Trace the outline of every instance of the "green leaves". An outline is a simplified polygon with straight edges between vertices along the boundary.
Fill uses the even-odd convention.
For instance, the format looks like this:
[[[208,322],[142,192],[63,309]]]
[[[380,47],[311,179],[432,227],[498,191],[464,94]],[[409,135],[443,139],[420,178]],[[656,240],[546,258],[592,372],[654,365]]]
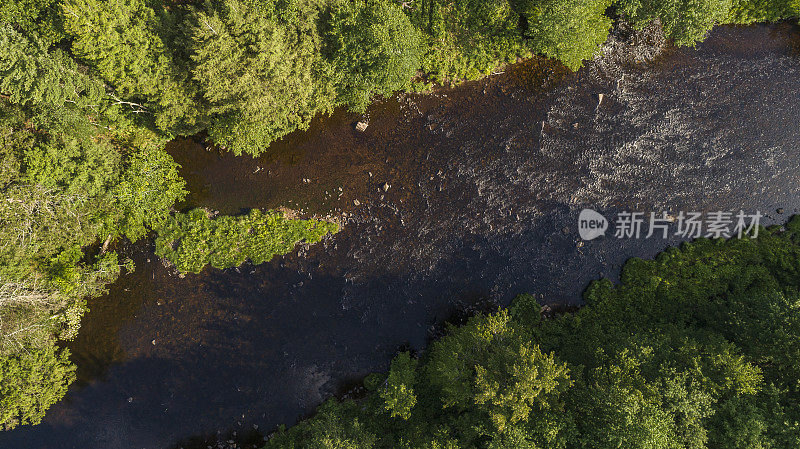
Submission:
[[[371,430],[368,423],[364,423],[358,416],[357,405],[351,401],[340,403],[333,398],[318,407],[313,419],[308,421],[306,425],[294,427],[287,432],[281,431],[274,434],[267,445],[271,447],[322,449],[370,449],[378,447],[377,443],[379,439]]]
[[[537,346],[533,344],[505,311],[494,315],[474,317],[465,326],[452,330],[451,334],[432,344],[426,374],[430,385],[439,392],[443,406],[482,417],[492,424],[496,433],[503,433],[508,426],[529,421],[532,414],[544,417],[552,407],[558,407],[558,395],[570,385],[567,367],[556,361],[552,354],[543,354]]]
[[[84,114],[98,106],[82,102],[89,97],[75,90],[70,77],[75,75],[79,81],[90,80],[79,74],[57,73],[68,66],[53,65],[57,60],[32,52],[22,57],[32,60],[32,85],[5,72],[2,80],[15,93],[10,99],[27,105],[23,107],[0,100],[0,283],[0,366],[4,371],[0,377],[0,427],[5,428],[39,421],[48,407],[62,396],[74,376],[63,352],[56,355],[52,347],[56,339],[70,339],[75,336],[86,308],[86,298],[101,295],[106,285],[118,277],[121,267],[116,254],[102,250],[91,256],[84,251],[85,246],[123,236],[135,239],[167,216],[171,205],[183,195],[183,182],[179,179],[174,161],[159,148],[153,148],[153,137],[151,133],[116,123],[113,129],[102,115],[88,117]],[[36,83],[51,82],[56,87],[40,89]]]
[[[72,51],[75,56],[90,63],[97,72],[114,89],[113,100],[116,105],[124,106],[135,114],[145,113],[152,114],[159,129],[169,132],[197,132],[200,113],[195,101],[192,86],[187,84],[187,74],[179,71],[170,49],[166,47],[161,35],[161,17],[143,0],[65,0],[61,2],[64,20],[64,28],[72,39]]]
[[[422,36],[398,6],[384,1],[361,1],[343,0],[332,3],[331,9],[324,22],[326,27],[324,53],[332,65],[336,88],[336,102],[347,106],[354,111],[364,112],[375,94],[389,96],[395,91],[409,89],[412,79],[420,65],[422,46]]]
[[[399,417],[403,419],[407,419],[411,416],[411,412],[417,401],[416,395],[414,392],[414,387],[416,380],[416,374],[417,360],[411,358],[409,352],[404,352],[399,355],[392,361],[388,377],[378,392],[379,396],[384,400],[384,408],[390,412],[391,417]]]
[[[489,74],[502,64],[515,61],[519,56],[530,56],[531,52],[525,44],[519,25],[519,15],[514,12],[508,0],[419,0],[411,3],[412,7],[406,10],[415,26],[426,34],[425,54],[422,63],[422,70],[440,83],[458,82],[465,79],[476,79]]]
[[[775,21],[792,17],[796,17],[800,10],[800,3],[790,0],[733,0],[731,10],[725,20],[726,23],[748,24],[758,22]]]
[[[517,12],[526,19],[525,37],[531,39],[531,47],[533,51],[558,59],[571,70],[577,70],[582,64],[584,60],[591,59],[605,41],[611,26],[611,20],[604,14],[611,2],[610,0],[593,0],[589,1],[579,0],[511,0]]]
[[[318,76],[321,71],[320,49],[321,42],[316,25],[317,9],[310,3],[303,0],[288,2],[241,0],[205,2],[204,8],[192,15],[191,34],[193,67],[192,72],[210,106],[208,110],[215,117],[208,131],[213,140],[239,154],[246,152],[257,155],[273,141],[297,129],[305,129],[315,113],[330,110],[333,105],[325,79]]]
[[[286,219],[280,212],[270,212],[264,213],[256,208],[243,216],[222,216],[212,218],[205,210],[195,209],[185,214],[175,214],[157,227],[156,254],[169,260],[182,272],[198,273],[207,265],[222,269],[238,266],[248,260],[257,265],[269,261],[273,256],[288,253],[300,242],[315,243],[329,233],[338,231],[338,225],[326,221]]]
[[[392,363],[388,376],[371,375],[366,379],[371,395],[359,401],[329,402],[316,417],[277,435],[266,448],[334,447],[319,444],[344,431],[342,423],[359,423],[346,429],[369,439],[371,448],[544,448],[607,449],[798,448],[800,437],[800,373],[797,369],[800,358],[800,309],[797,289],[800,279],[800,217],[796,217],[781,230],[760,230],[758,239],[700,240],[665,251],[652,261],[633,259],[626,264],[618,286],[608,281],[595,282],[586,290],[587,305],[576,313],[542,320],[535,297],[526,294],[516,298],[509,312],[475,316],[461,327],[452,327],[417,360],[401,352]]]
[[[68,386],[75,378],[75,366],[68,361],[69,350],[58,350],[51,344],[40,348],[29,348],[11,356],[0,356],[0,430],[6,430],[22,425],[40,423],[47,409],[65,395]]]
[[[118,203],[121,221],[118,232],[133,241],[137,240],[145,234],[147,230],[159,228],[164,221],[169,219],[169,212],[172,206],[183,199],[186,193],[184,189],[185,181],[178,175],[178,166],[168,154],[160,151],[142,151],[132,154],[120,183],[114,187],[114,197]]]
[[[619,3],[620,9],[635,25],[642,27],[655,20],[659,21],[667,37],[672,40],[675,44],[693,46],[704,39],[707,34],[715,25],[728,23],[745,24],[768,21],[775,21],[795,17],[800,13],[800,3],[794,0],[632,0],[623,0]]]
[[[106,2],[95,0],[67,0],[62,3],[65,21],[64,25],[67,32],[73,37],[72,50],[75,55],[94,64],[100,74],[125,97],[156,95],[159,89],[158,83],[164,77],[167,66],[163,42],[155,33],[156,16],[154,11],[141,0],[117,0]]]
[[[45,409],[63,395],[74,376],[65,351],[55,351],[53,341],[74,337],[88,296],[96,296],[120,273],[120,260],[105,248],[92,258],[83,248],[125,236],[133,241],[155,229],[157,252],[185,272],[199,272],[206,264],[225,269],[249,260],[257,265],[339,229],[335,224],[317,220],[291,220],[276,212],[254,211],[239,217],[211,217],[199,210],[171,215],[170,208],[186,194],[174,160],[160,148],[169,135],[207,130],[211,139],[237,153],[260,154],[274,140],[307,127],[314,116],[342,105],[363,113],[373,98],[408,89],[419,72],[441,82],[477,78],[532,52],[556,58],[574,70],[593,55],[608,35],[610,0],[413,0],[208,0],[202,6],[144,0],[0,0],[0,303],[0,429],[39,421]],[[541,320],[534,297],[520,298],[511,312],[476,317],[436,343],[418,361],[405,352],[395,359],[386,378],[364,402],[328,403],[311,422],[273,439],[272,446],[442,448],[797,447],[800,436],[800,247],[800,219],[794,219],[783,232],[762,232],[758,241],[698,242],[665,252],[654,261],[631,260],[623,270],[620,286],[604,280],[588,287],[583,311],[553,320]],[[717,22],[745,23],[796,16],[800,8],[797,0],[621,0],[617,10],[641,26],[657,19],[674,43],[693,46]]]
[[[731,0],[623,0],[622,5],[622,11],[630,17],[635,24],[643,26],[655,19],[659,19],[667,37],[671,39],[678,45],[687,45],[692,46],[697,42],[703,40],[708,32],[713,26],[724,22],[733,4]]]
[[[594,55],[607,36],[612,21],[606,14],[612,0],[419,0],[400,2],[385,0],[207,0],[200,6],[138,0],[25,0],[21,2],[1,0],[0,9],[0,91],[21,104],[74,105],[90,114],[106,114],[111,120],[148,126],[166,135],[193,134],[205,129],[212,140],[235,153],[261,154],[274,141],[294,131],[306,129],[314,116],[342,105],[363,113],[374,97],[424,86],[428,80],[449,83],[485,76],[504,64],[535,53],[555,58],[574,71]],[[797,0],[621,0],[616,9],[640,27],[659,19],[667,35],[679,45],[694,45],[716,23],[774,20],[796,16],[800,10]],[[72,53],[50,49],[60,40]]]
[[[26,34],[42,43],[42,47],[46,49],[56,42],[64,38],[57,0],[0,0],[0,22],[12,25]]]
[[[98,104],[103,94],[103,85],[80,71],[74,61],[60,50],[48,54],[39,44],[13,29],[10,25],[0,24],[0,92],[9,95],[11,102],[23,105],[40,105],[60,108],[71,105],[81,108]]]

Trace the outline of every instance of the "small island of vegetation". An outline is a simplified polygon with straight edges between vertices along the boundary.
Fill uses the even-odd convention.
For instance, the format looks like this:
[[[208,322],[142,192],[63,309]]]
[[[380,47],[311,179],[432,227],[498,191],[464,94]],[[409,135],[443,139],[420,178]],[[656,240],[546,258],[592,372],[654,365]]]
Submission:
[[[239,266],[247,260],[256,265],[269,261],[274,256],[289,253],[299,242],[316,243],[326,235],[337,232],[340,226],[329,221],[315,220],[287,219],[283,213],[275,211],[264,213],[257,209],[252,210],[245,216],[226,216],[212,217],[206,210],[194,209],[185,214],[173,214],[157,229],[156,248],[155,253],[174,264],[180,272],[199,273],[206,265],[221,269]]]

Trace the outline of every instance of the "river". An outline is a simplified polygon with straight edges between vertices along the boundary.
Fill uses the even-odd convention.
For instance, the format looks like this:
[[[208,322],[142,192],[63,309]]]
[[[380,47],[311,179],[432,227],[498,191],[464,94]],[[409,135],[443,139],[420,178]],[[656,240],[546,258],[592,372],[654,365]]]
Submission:
[[[602,276],[614,278],[627,257],[652,257],[679,238],[617,239],[610,236],[581,244],[577,232],[577,213],[586,206],[611,217],[621,211],[760,210],[763,223],[783,222],[800,209],[800,31],[792,24],[768,26],[718,27],[696,49],[668,49],[653,61],[639,62],[617,56],[618,47],[573,75],[542,59],[516,64],[491,77],[427,95],[402,95],[374,104],[368,111],[369,127],[361,134],[352,126],[361,117],[342,111],[314,120],[310,129],[275,143],[262,158],[235,157],[189,139],[173,141],[168,149],[180,164],[191,193],[183,207],[204,206],[232,214],[253,207],[288,207],[309,214],[336,213],[348,221],[341,233],[265,264],[179,277],[153,255],[151,241],[117,248],[136,262],[136,272],[122,276],[103,297],[91,301],[79,337],[68,345],[79,368],[79,380],[39,425],[0,434],[0,447],[10,449],[155,449],[205,447],[219,439],[256,442],[280,424],[291,425],[326,398],[350,390],[366,373],[384,369],[400,347],[420,350],[441,331],[443,320],[457,321],[472,310],[489,310],[523,292],[538,294],[543,303],[577,304],[587,283]]]

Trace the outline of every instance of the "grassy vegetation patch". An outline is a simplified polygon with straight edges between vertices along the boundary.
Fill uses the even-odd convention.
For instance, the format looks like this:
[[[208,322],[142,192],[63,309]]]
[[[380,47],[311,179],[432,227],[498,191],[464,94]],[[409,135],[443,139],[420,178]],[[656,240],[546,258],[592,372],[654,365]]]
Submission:
[[[287,219],[281,212],[273,211],[265,212],[255,209],[243,216],[223,216],[213,217],[203,209],[195,209],[187,213],[177,213],[167,220],[157,229],[156,254],[170,261],[183,273],[198,273],[207,265],[222,269],[238,266],[248,260],[255,264],[259,264],[269,261],[273,256],[285,254],[293,250],[298,243],[317,243],[327,234],[339,231],[338,224],[320,220],[308,219]]]

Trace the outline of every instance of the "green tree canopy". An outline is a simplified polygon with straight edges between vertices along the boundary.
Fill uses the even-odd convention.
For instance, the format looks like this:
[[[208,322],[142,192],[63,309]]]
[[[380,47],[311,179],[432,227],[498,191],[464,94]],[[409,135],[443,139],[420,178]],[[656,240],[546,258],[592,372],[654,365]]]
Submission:
[[[321,39],[316,27],[317,7],[307,0],[288,1],[220,0],[206,3],[193,17],[191,32],[194,65],[193,76],[200,83],[203,94],[210,104],[209,111],[215,117],[208,131],[213,140],[239,154],[243,152],[257,154],[264,150],[270,142],[294,130],[306,128],[315,112],[331,110],[333,98],[332,88],[324,77],[324,65],[320,56]]]
[[[411,8],[407,10],[411,17],[412,23],[426,35],[425,53],[423,57],[422,70],[440,82],[459,81],[465,79],[475,79],[489,74],[501,64],[514,61],[520,56],[530,56],[530,51],[525,44],[521,34],[519,16],[512,8],[508,0],[417,0],[410,2]]]
[[[530,44],[533,51],[558,59],[574,71],[581,66],[584,60],[591,59],[606,39],[612,22],[604,13],[611,2],[607,0],[511,0],[517,12],[525,18],[524,36],[532,40]]]
[[[30,38],[40,41],[46,49],[54,43],[65,37],[61,24],[62,20],[59,13],[58,0],[0,0],[0,23],[10,24]]]
[[[11,356],[0,356],[0,430],[12,429],[19,425],[40,423],[46,410],[66,393],[67,387],[75,378],[75,367],[68,360],[69,353],[67,349],[57,350],[53,344],[38,348],[28,348]]]
[[[191,133],[197,132],[202,121],[202,115],[196,102],[193,86],[188,83],[189,74],[181,71],[170,49],[164,43],[161,23],[169,19],[166,13],[152,9],[144,0],[63,0],[61,4],[63,12],[65,30],[72,39],[71,49],[75,56],[89,63],[114,90],[117,104],[129,106],[132,111],[153,117],[156,125],[161,131]]]
[[[74,60],[60,50],[49,53],[42,47],[41,42],[36,43],[9,25],[0,24],[0,92],[6,94],[12,102],[22,105],[41,105],[61,108],[71,105],[82,107],[93,105],[98,108],[104,94],[104,87],[100,82],[91,78],[80,70]]]
[[[699,240],[666,251],[650,262],[633,258],[624,267],[619,285],[606,280],[591,283],[584,296],[587,304],[578,311],[547,319],[540,317],[540,305],[534,296],[520,295],[508,310],[489,315],[478,315],[432,344],[416,362],[403,352],[393,363],[388,375],[370,375],[365,383],[371,394],[357,401],[330,402],[321,414],[280,433],[265,446],[269,449],[315,447],[332,433],[326,427],[334,415],[341,422],[358,422],[361,434],[376,448],[536,448],[615,449],[800,448],[800,350],[800,292],[800,215],[781,228],[761,229],[757,239]],[[392,411],[413,388],[414,406],[402,408],[401,420]]]
[[[343,0],[332,4],[329,18],[324,21],[327,28],[325,54],[333,66],[337,96],[336,103],[344,104],[354,110],[363,112],[371,101],[374,95],[390,95],[395,91],[407,89],[420,66],[422,46],[422,36],[398,6],[383,0],[365,2],[361,0]]]
[[[622,5],[622,11],[626,14],[639,26],[643,26],[655,19],[659,19],[667,37],[671,39],[678,45],[687,45],[692,46],[697,42],[703,40],[710,29],[717,24],[724,23],[733,5],[732,0],[623,0]]]
[[[407,419],[411,416],[411,412],[417,401],[414,391],[416,380],[416,372],[417,360],[412,358],[408,352],[404,352],[397,356],[392,362],[388,377],[379,390],[379,394],[385,403],[384,407],[388,411],[392,417],[400,417],[403,419]]]

